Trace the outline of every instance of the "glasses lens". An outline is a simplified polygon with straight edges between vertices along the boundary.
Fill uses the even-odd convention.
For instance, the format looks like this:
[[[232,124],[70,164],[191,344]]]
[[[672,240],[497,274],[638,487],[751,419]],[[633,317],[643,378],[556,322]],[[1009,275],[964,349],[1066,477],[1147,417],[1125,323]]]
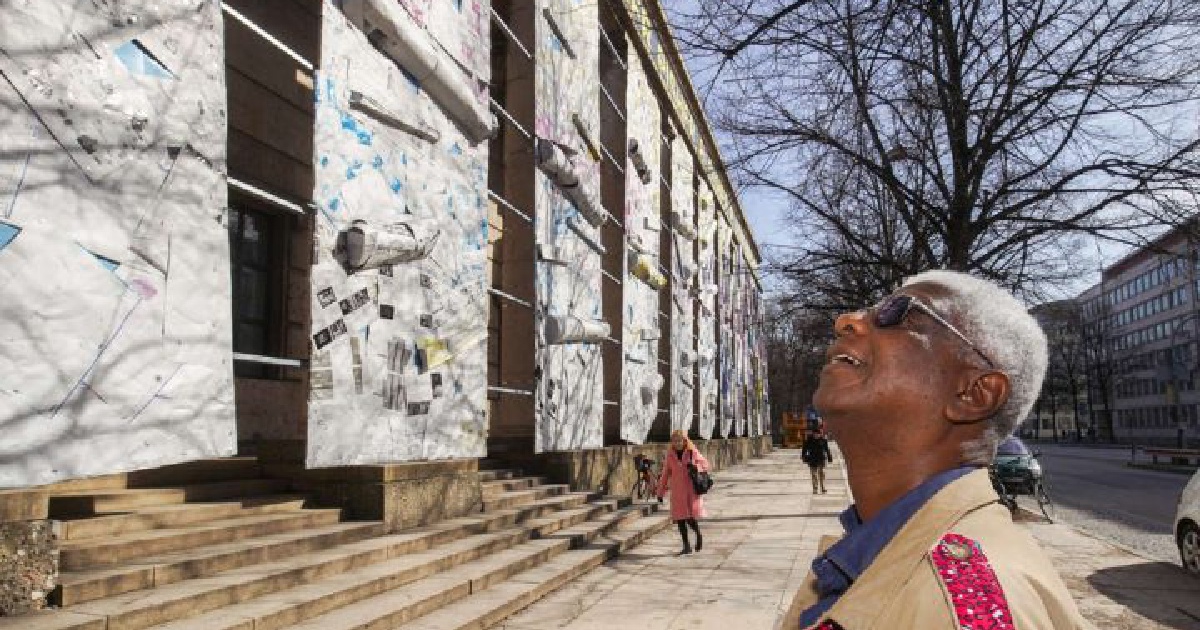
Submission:
[[[906,315],[910,307],[912,298],[906,295],[901,295],[897,296],[891,296],[887,298],[876,307],[875,312],[875,322],[876,326],[883,328],[895,326],[901,323]]]

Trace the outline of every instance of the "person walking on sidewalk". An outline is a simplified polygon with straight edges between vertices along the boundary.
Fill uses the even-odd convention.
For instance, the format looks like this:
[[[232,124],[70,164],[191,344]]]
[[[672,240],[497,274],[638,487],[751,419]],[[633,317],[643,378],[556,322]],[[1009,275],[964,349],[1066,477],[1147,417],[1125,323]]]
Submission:
[[[709,463],[682,430],[674,430],[670,438],[670,446],[664,463],[657,490],[657,495],[660,499],[669,492],[671,518],[677,524],[683,545],[680,555],[692,554],[693,548],[689,541],[688,527],[695,533],[695,550],[700,551],[703,547],[703,538],[697,520],[705,516],[704,500],[696,491],[692,482],[692,470],[709,472]]]
[[[811,475],[813,490],[813,494],[826,493],[825,482],[825,465],[833,461],[831,452],[829,448],[827,439],[817,431],[810,431],[804,443],[801,454],[802,458],[809,467]]]
[[[931,271],[907,279],[897,291],[873,307],[838,317],[814,401],[844,458],[849,486],[856,503],[839,516],[846,534],[836,541],[821,541],[821,550],[782,623],[789,630],[948,630],[970,629],[1071,630],[1090,629],[1053,566],[1026,530],[1016,525],[991,486],[987,469],[1001,440],[1010,435],[1037,399],[1047,367],[1047,341],[1043,332],[1018,299],[994,284],[958,272]]]

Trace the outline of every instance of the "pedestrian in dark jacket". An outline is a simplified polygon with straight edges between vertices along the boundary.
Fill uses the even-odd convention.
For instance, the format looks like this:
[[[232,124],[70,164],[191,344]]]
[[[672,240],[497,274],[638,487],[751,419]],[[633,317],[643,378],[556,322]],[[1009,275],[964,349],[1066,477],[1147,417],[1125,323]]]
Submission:
[[[802,447],[802,458],[810,469],[814,494],[821,493],[826,493],[825,484],[825,465],[832,462],[832,456],[826,437],[814,431],[810,432]]]

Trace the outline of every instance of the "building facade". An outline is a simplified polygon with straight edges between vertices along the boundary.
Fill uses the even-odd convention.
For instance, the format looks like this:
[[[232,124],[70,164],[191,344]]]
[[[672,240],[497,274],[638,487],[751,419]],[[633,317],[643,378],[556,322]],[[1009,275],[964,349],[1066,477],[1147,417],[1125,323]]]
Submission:
[[[587,489],[615,492],[633,481],[632,450],[654,453],[676,428],[690,433],[719,467],[770,448],[759,252],[657,0],[462,0],[174,1],[109,4],[14,2],[0,7],[0,86],[0,383],[0,523],[45,524],[47,495],[134,471],[237,455],[255,457],[262,471],[355,518],[381,519],[393,530],[479,509],[481,460],[501,461]]]
[[[1196,392],[1198,311],[1197,252],[1195,240],[1185,228],[1170,232],[1141,250],[1132,253],[1103,271],[1101,283],[1080,295],[1089,382],[1088,391],[1089,421],[1097,426],[1100,435],[1127,442],[1175,444],[1181,439],[1196,439],[1200,414],[1200,393]]]

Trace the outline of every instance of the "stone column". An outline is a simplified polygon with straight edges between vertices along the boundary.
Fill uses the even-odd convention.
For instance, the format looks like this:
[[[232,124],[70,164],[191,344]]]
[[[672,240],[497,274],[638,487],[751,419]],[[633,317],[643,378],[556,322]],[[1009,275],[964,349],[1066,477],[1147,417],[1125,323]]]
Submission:
[[[58,584],[58,543],[53,524],[47,517],[47,498],[40,491],[20,490],[0,490],[0,617],[22,614],[44,608],[51,593]]]

